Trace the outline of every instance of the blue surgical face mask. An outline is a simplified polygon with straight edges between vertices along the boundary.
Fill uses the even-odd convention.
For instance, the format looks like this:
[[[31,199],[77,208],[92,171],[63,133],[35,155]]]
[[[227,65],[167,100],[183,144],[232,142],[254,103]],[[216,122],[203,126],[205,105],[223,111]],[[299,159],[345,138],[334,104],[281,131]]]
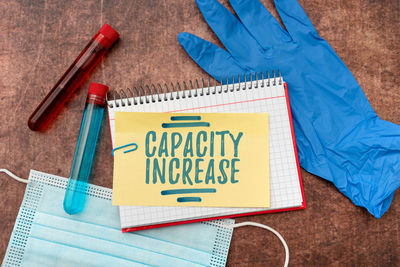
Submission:
[[[120,227],[118,207],[111,205],[112,190],[94,185],[88,185],[87,200],[85,211],[77,215],[69,215],[63,211],[63,199],[68,179],[31,170],[29,181],[25,194],[11,237],[2,266],[130,266],[225,266],[233,229],[233,220],[221,220],[161,228],[122,234]]]

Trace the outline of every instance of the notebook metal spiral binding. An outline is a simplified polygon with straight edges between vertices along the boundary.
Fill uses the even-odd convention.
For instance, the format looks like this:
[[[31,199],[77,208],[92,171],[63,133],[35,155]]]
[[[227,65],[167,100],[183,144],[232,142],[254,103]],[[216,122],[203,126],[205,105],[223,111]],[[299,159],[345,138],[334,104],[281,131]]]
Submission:
[[[198,79],[188,81],[188,82],[183,81],[181,85],[178,81],[175,86],[172,82],[169,87],[165,82],[164,87],[160,84],[154,85],[154,84],[130,88],[122,89],[118,92],[113,89],[110,99],[109,92],[106,96],[106,100],[110,108],[117,107],[159,102],[184,98],[189,98],[213,94],[219,94],[243,90],[247,90],[270,87],[278,84],[281,85],[283,81],[280,70],[277,71],[273,70],[270,77],[270,71],[243,75],[243,79],[241,81],[241,75],[233,76],[230,83],[228,75],[224,81],[221,77],[218,82],[214,79],[213,85],[210,78],[208,79],[207,85],[202,77],[201,82],[201,88]],[[262,84],[258,84],[260,80]],[[168,93],[170,97],[166,97]],[[253,80],[253,75],[256,78]]]

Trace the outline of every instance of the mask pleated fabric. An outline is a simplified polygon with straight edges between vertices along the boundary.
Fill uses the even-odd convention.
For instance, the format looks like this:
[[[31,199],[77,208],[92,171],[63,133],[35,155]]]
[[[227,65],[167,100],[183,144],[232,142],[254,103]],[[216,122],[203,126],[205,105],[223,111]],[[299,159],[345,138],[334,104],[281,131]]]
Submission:
[[[182,225],[127,233],[121,233],[118,207],[111,205],[112,190],[90,184],[87,191],[87,200],[84,212],[76,215],[69,215],[63,211],[63,199],[68,179],[32,170],[29,179],[24,198],[16,221],[2,266],[140,266],[225,266],[232,234],[234,220],[220,220]]]

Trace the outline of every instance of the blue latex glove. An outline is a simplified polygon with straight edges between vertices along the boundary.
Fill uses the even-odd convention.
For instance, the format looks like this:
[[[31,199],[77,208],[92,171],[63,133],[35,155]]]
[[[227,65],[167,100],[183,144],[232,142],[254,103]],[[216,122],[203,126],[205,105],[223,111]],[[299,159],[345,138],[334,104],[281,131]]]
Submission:
[[[258,0],[229,0],[240,21],[216,0],[197,0],[197,4],[205,19],[224,45],[227,51],[209,42],[188,33],[180,33],[178,37],[179,42],[196,63],[216,79],[234,75],[259,72],[269,69],[280,69],[288,86],[299,158],[301,166],[308,171],[334,183],[337,188],[357,205],[367,208],[376,218],[380,218],[389,207],[395,191],[400,185],[400,126],[380,119],[375,113],[354,77],[327,42],[319,36],[306,14],[296,0],[274,0],[277,10],[287,30],[283,29],[280,25]]]

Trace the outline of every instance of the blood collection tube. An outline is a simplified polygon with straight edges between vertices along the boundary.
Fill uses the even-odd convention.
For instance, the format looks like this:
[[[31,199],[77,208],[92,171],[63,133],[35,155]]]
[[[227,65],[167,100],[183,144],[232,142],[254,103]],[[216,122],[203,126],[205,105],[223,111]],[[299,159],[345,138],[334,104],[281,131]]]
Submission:
[[[75,154],[68,184],[66,190],[63,205],[65,211],[69,214],[75,214],[83,210],[86,197],[86,191],[95,151],[104,111],[105,101],[105,97],[109,87],[96,83],[91,83],[89,89],[88,95],[82,120],[79,136],[76,147]]]
[[[119,37],[118,32],[113,29],[110,25],[104,24],[98,32],[87,45],[77,58],[43,100],[31,115],[28,121],[28,125],[31,130],[38,131],[42,131],[46,128],[62,109],[64,105],[71,97],[87,76],[99,62],[104,55],[112,45]]]

